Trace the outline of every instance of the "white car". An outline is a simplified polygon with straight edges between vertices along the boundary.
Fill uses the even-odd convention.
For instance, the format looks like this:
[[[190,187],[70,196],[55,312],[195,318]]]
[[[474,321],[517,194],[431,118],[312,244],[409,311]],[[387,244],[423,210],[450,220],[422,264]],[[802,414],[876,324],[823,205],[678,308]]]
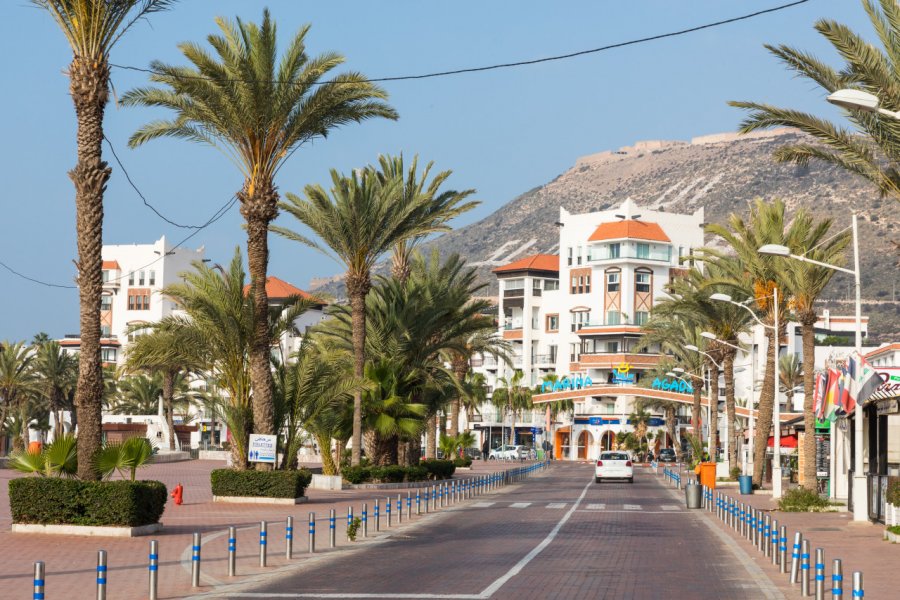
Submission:
[[[625,452],[602,452],[596,463],[595,472],[595,479],[596,483],[601,483],[605,479],[626,479],[629,483],[633,483],[633,464],[629,455]]]
[[[517,460],[525,457],[525,450],[523,445],[504,445],[497,448],[492,449],[489,454],[489,460],[498,459]]]

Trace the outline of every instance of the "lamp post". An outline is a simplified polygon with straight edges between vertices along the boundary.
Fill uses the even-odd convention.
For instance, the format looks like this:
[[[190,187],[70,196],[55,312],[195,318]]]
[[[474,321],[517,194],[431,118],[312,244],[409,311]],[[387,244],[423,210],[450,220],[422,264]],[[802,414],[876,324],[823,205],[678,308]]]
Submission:
[[[707,390],[708,420],[708,429],[707,444],[709,448],[710,459],[713,463],[717,463],[717,448],[712,448],[712,429],[714,426],[718,432],[718,398],[713,399],[711,395],[711,380],[712,376],[711,369],[707,367],[706,370],[707,376],[705,383]],[[683,347],[688,350],[700,353],[710,360],[716,367],[716,377],[718,380],[718,370],[722,370],[722,366],[708,353],[691,344],[688,344]],[[714,402],[716,418],[713,420],[713,406]]]
[[[693,387],[693,384],[677,374],[684,374],[706,383],[706,379],[703,377],[695,374],[681,367],[674,367],[672,376],[673,376],[687,383]],[[711,426],[710,421],[712,420],[711,413],[711,405],[709,391],[709,386],[707,386],[707,407],[708,411],[707,418],[707,425],[708,429],[707,434],[707,445],[710,446]],[[702,426],[698,436],[702,446]],[[688,344],[685,348],[690,349],[693,347]],[[709,455],[714,456],[712,448]]]
[[[773,447],[773,464],[772,468],[773,498],[781,498],[782,492],[781,443],[779,383],[780,379],[778,358],[780,346],[779,331],[779,297],[778,288],[774,287],[772,296],[774,303],[774,327],[763,323],[748,305],[734,301],[729,294],[715,293],[710,296],[711,300],[728,302],[741,307],[748,311],[755,320],[764,328],[772,331],[774,338],[773,351],[774,371],[774,385],[773,428],[774,432]]]
[[[815,260],[802,255],[793,254],[788,247],[772,244],[763,246],[758,250],[762,254],[779,256],[813,264],[833,270],[853,275],[855,286],[855,351],[861,355],[862,330],[861,317],[861,291],[858,236],[857,216],[854,212],[852,216],[852,233],[854,260],[854,269],[849,269]],[[861,403],[856,403],[854,414],[854,458],[852,488],[854,521],[863,522],[868,521],[868,490],[866,477],[863,471],[863,413]],[[881,113],[900,119],[900,115],[881,109],[876,109]],[[829,101],[845,107],[850,106],[832,99],[838,92],[829,97]],[[859,106],[852,107],[866,110],[875,110],[877,106],[877,98],[873,97],[876,103],[870,109]],[[842,90],[839,92],[859,92],[855,97],[862,95],[872,96],[856,90]]]

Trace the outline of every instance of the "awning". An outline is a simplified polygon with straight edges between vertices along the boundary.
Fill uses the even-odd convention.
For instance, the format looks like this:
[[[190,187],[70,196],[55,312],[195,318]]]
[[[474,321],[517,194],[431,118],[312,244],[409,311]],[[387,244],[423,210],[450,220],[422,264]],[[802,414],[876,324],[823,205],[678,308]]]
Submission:
[[[796,435],[787,435],[785,436],[781,436],[780,441],[780,446],[783,448],[797,448],[798,444],[798,440]],[[772,448],[774,447],[774,436],[769,436],[767,444],[767,447]]]

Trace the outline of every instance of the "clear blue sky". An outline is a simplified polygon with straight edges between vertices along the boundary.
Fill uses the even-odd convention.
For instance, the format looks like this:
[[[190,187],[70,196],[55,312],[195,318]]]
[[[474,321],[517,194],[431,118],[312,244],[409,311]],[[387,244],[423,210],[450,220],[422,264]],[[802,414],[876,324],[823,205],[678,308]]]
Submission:
[[[813,23],[820,17],[833,18],[871,35],[867,19],[857,0],[812,0],[806,4],[755,19],[687,35],[563,61],[501,71],[385,84],[401,120],[350,125],[297,152],[278,176],[279,190],[299,192],[306,183],[325,183],[329,167],[345,171],[375,161],[379,153],[415,154],[453,172],[452,187],[477,189],[483,205],[457,222],[461,225],[481,219],[517,195],[562,173],[580,156],[646,139],[678,139],[735,129],[742,115],[725,104],[728,99],[761,100],[838,117],[812,83],[794,78],[762,48],[763,42],[792,44],[839,65],[831,47],[814,32]],[[294,0],[182,0],[175,8],[136,25],[112,51],[112,63],[145,67],[154,59],[183,64],[175,44],[188,40],[203,42],[218,15],[259,21],[263,7],[269,5],[283,40],[305,22],[313,25],[307,41],[311,54],[333,49],[347,56],[346,66],[372,77],[401,75],[528,59],[574,51],[682,29],[775,6],[781,1],[662,0],[542,2],[530,0],[427,2],[409,0],[377,2],[301,2]],[[75,257],[74,190],[66,174],[75,162],[75,117],[63,72],[72,57],[63,37],[48,15],[23,0],[0,1],[0,52],[4,85],[0,100],[0,166],[2,170],[0,260],[35,278],[71,284]],[[201,223],[241,187],[240,175],[217,151],[179,141],[155,141],[135,151],[126,148],[126,138],[154,112],[109,106],[104,129],[138,186],[163,213],[179,222]],[[0,339],[27,339],[42,329],[54,337],[77,332],[77,292],[34,285],[0,269]],[[168,225],[148,211],[115,167],[106,196],[104,243],[151,243],[163,234],[179,241],[186,233]],[[339,266],[317,253],[272,236],[270,273],[306,288],[310,277],[337,274]],[[245,239],[237,209],[190,241],[189,247],[206,246],[208,258],[224,262]],[[145,74],[114,69],[113,82],[118,93],[147,82]]]

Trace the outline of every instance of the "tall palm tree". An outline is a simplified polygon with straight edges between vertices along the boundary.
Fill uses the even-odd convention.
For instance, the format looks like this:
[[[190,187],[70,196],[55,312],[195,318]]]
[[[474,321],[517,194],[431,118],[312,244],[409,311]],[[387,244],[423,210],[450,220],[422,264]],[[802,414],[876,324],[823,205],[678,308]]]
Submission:
[[[124,377],[119,383],[117,397],[111,410],[114,414],[133,415],[157,415],[160,399],[163,391],[162,379],[158,374],[151,376],[143,374]]]
[[[793,404],[793,400],[797,387],[802,384],[805,378],[805,369],[796,354],[784,354],[779,359],[779,389],[785,394],[789,410],[792,410]],[[813,460],[815,459],[815,455],[813,455]]]
[[[900,121],[876,113],[848,108],[846,115],[860,135],[808,113],[757,102],[736,101],[728,103],[749,113],[739,129],[743,133],[775,126],[795,127],[815,138],[820,144],[803,143],[783,146],[776,150],[774,157],[776,161],[806,164],[812,159],[831,163],[871,181],[881,193],[900,200],[900,142]],[[869,0],[862,0],[862,4],[869,17],[882,48],[878,48],[843,24],[826,18],[818,20],[814,27],[835,49],[845,63],[836,69],[822,62],[813,54],[784,45],[765,45],[767,49],[790,70],[819,86],[828,94],[844,88],[860,89],[878,96],[882,107],[892,111],[900,110],[900,87],[897,83],[896,73],[900,72],[900,5],[894,0]]]
[[[100,447],[102,435],[102,399],[100,301],[102,290],[102,256],[103,195],[112,170],[102,158],[103,126],[104,112],[109,99],[110,74],[109,53],[113,47],[135,22],[174,4],[174,0],[31,0],[38,7],[47,11],[60,28],[74,54],[68,70],[71,94],[77,118],[77,164],[69,174],[75,186],[76,224],[78,256],[76,280],[80,297],[80,350],[79,373],[75,399],[78,424],[78,476],[83,479],[99,479],[91,460]]]
[[[29,395],[34,389],[37,383],[33,366],[34,356],[29,347],[23,342],[2,342],[0,346],[0,434],[6,430],[8,417],[17,413],[21,403],[25,402]],[[0,438],[5,439],[5,435],[0,435]],[[27,434],[27,425],[24,430]]]
[[[239,169],[245,180],[238,194],[247,230],[247,248],[255,322],[249,355],[255,432],[275,435],[270,358],[271,343],[267,325],[269,306],[266,290],[269,225],[278,215],[278,196],[274,175],[297,149],[345,124],[378,117],[396,119],[398,114],[383,101],[387,94],[357,72],[329,75],[345,59],[334,52],[311,57],[306,52],[307,24],[290,40],[279,62],[275,25],[266,8],[261,24],[216,19],[222,34],[207,37],[217,56],[190,42],[178,46],[193,67],[176,67],[154,61],[151,80],[164,86],[135,89],[123,95],[123,104],[167,108],[175,113],[174,119],[149,123],[134,133],[129,142],[133,148],[158,137],[174,137],[210,145],[223,151]]]
[[[500,410],[502,414],[511,416],[512,420],[509,433],[508,444],[514,444],[515,438],[515,424],[516,418],[520,411],[530,409],[533,405],[531,401],[532,391],[529,387],[522,385],[524,375],[521,370],[515,370],[511,376],[498,378],[498,385],[494,390],[491,397],[492,404]]]
[[[55,438],[65,433],[63,411],[71,409],[70,399],[75,390],[78,373],[78,358],[74,355],[66,353],[57,342],[50,340],[37,344],[34,359],[34,366],[37,377],[36,386],[49,404],[49,410],[55,414]]]
[[[321,243],[305,235],[280,227],[272,227],[273,231],[334,257],[346,266],[345,282],[351,310],[355,377],[364,378],[366,356],[366,298],[372,286],[371,273],[376,262],[400,242],[448,229],[449,220],[472,207],[472,203],[460,204],[464,198],[457,195],[439,210],[433,210],[435,199],[430,195],[406,195],[403,178],[382,179],[372,168],[347,176],[331,170],[332,186],[330,192],[319,185],[306,185],[303,198],[287,193],[287,202],[280,202],[280,207],[310,229],[321,239]],[[362,429],[362,393],[354,395],[354,413],[351,464],[358,465],[361,457]]]

